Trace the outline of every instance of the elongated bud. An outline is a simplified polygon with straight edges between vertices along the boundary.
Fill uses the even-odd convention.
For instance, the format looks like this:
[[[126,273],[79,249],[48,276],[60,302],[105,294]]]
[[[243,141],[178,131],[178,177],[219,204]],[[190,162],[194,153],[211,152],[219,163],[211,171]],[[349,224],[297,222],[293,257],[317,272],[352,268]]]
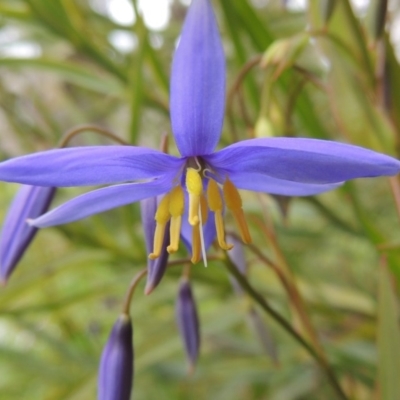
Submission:
[[[98,400],[129,400],[133,383],[133,364],[134,360],[133,341],[133,331],[130,317],[126,314],[122,314],[115,323],[101,357],[98,381]]]
[[[148,270],[147,279],[145,290],[145,294],[150,294],[157,286],[161,280],[165,272],[167,266],[169,253],[167,251],[167,247],[170,241],[169,224],[168,222],[162,246],[162,250],[159,257],[153,260],[149,258],[147,266]],[[157,208],[158,201],[156,197],[141,201],[141,210],[142,222],[147,253],[150,254],[153,250],[154,235],[156,227],[156,222],[154,218]]]
[[[195,302],[189,281],[185,277],[181,282],[178,294],[176,306],[176,313],[177,321],[189,364],[189,373],[193,372],[198,356],[200,344],[199,321]]]
[[[25,251],[32,241],[38,229],[27,224],[27,219],[35,218],[47,211],[54,196],[55,192],[55,188],[23,185],[18,192],[13,201],[10,207],[4,222],[0,238],[0,280],[5,283],[13,271],[24,254]]]

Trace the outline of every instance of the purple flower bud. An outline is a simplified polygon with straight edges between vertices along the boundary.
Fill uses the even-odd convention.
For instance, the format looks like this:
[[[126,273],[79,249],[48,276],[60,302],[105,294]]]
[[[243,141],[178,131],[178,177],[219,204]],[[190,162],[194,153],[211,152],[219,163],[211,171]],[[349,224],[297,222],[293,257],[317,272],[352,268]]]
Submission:
[[[134,358],[133,345],[133,331],[130,317],[126,314],[122,314],[115,323],[107,343],[102,353],[99,371],[98,386],[98,400],[129,400],[132,388],[133,380],[133,362]]]
[[[189,281],[187,279],[183,279],[180,285],[176,306],[176,313],[178,325],[189,363],[189,372],[192,372],[197,359],[200,345],[199,320],[194,299]]]
[[[54,196],[55,192],[55,188],[51,187],[43,187],[23,185],[18,192],[13,201],[4,222],[0,238],[0,280],[5,283],[13,271],[37,232],[37,228],[29,226],[26,221],[28,218],[35,218],[47,211]]]
[[[168,222],[166,229],[163,245],[163,250],[158,258],[154,260],[148,259],[147,269],[148,268],[147,280],[145,290],[146,295],[150,294],[157,286],[161,280],[165,272],[167,266],[169,254],[166,249],[170,241],[169,226]],[[147,254],[150,254],[153,250],[154,232],[155,234],[156,223],[154,217],[158,203],[157,197],[154,197],[141,201],[141,213]]]

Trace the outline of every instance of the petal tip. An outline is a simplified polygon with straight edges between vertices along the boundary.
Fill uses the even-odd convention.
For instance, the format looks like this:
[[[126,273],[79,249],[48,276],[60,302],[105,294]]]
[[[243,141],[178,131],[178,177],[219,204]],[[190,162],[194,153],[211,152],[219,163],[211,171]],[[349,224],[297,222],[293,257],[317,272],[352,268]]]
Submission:
[[[144,293],[146,296],[151,294],[155,288],[155,286],[151,283],[147,283],[149,284],[146,284],[145,288]]]

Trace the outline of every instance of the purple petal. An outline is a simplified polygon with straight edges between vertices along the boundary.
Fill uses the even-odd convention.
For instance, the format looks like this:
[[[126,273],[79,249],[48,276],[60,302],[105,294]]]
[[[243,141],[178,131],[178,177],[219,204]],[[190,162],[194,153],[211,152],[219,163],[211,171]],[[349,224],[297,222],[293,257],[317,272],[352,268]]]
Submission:
[[[6,281],[14,269],[37,232],[37,228],[29,226],[25,221],[29,218],[35,218],[39,216],[47,210],[55,193],[55,188],[49,187],[22,186],[14,199],[6,216],[0,238],[0,279]]]
[[[188,360],[190,364],[190,369],[193,369],[197,359],[200,345],[199,320],[195,302],[189,281],[185,279],[181,282],[178,294],[176,306],[176,310],[177,322],[184,345]]]
[[[133,380],[133,365],[134,359],[133,342],[133,331],[131,321],[128,315],[122,314],[113,327],[112,331],[102,354],[100,363],[98,383],[98,400],[129,400],[132,388]]]
[[[219,140],[222,128],[224,111],[225,87],[225,63],[222,45],[214,14],[209,0],[193,0],[189,8],[178,45],[173,58],[171,80],[171,118],[172,128],[179,151],[184,156],[191,156],[208,154],[212,152]]]
[[[318,184],[302,183],[286,180],[273,178],[265,174],[236,172],[228,174],[230,179],[236,187],[241,189],[285,196],[307,196],[319,194],[336,188],[342,185],[342,182],[331,184]]]
[[[163,245],[163,250],[158,258],[154,260],[148,259],[147,269],[148,269],[146,285],[145,290],[145,294],[150,294],[157,286],[161,280],[166,270],[168,261],[169,254],[166,249],[166,248],[170,241],[169,228],[169,224],[167,224]],[[154,220],[158,202],[156,197],[152,197],[141,201],[141,213],[147,254],[150,254],[153,250],[153,244],[156,225],[155,218]]]
[[[0,164],[0,180],[40,186],[53,186],[57,187],[107,184],[153,178],[178,171],[184,161],[180,159],[152,149],[130,146],[89,146],[83,147],[56,149],[32,154],[11,159]]]
[[[357,146],[322,140],[298,138],[270,138],[246,140],[230,146],[214,154],[207,157],[207,161],[223,176],[237,173],[264,174],[273,178],[303,183],[320,184],[337,183],[356,178],[394,175],[400,172],[400,162],[394,158]]]
[[[29,222],[34,226],[42,228],[71,222],[114,208],[168,192],[172,186],[172,179],[164,179],[143,183],[137,183],[116,185],[92,191],[77,197],[65,203],[36,219]]]

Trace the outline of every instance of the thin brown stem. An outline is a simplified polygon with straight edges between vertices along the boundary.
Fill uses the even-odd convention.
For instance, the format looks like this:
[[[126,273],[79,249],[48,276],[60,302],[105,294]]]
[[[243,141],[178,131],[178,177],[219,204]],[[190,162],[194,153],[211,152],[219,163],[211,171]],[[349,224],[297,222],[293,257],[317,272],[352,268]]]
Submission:
[[[133,295],[137,286],[141,280],[145,275],[147,275],[148,271],[147,269],[143,269],[135,275],[131,281],[130,285],[127,292],[123,305],[123,309],[122,312],[127,315],[131,314],[130,313],[130,306]]]
[[[262,55],[258,55],[248,61],[242,68],[237,75],[234,81],[227,94],[227,106],[226,106],[228,117],[228,122],[230,126],[230,131],[233,137],[233,141],[238,141],[238,137],[232,115],[233,115],[233,101],[235,94],[239,92],[242,85],[244,79],[251,69],[258,65],[262,59]],[[243,103],[243,102],[239,104],[243,107]]]
[[[61,148],[66,147],[69,143],[74,137],[84,132],[89,131],[94,132],[101,135],[106,137],[122,145],[129,145],[129,143],[124,140],[108,130],[99,126],[93,125],[87,124],[89,125],[81,125],[74,128],[66,132],[62,137],[59,143],[58,147]]]

